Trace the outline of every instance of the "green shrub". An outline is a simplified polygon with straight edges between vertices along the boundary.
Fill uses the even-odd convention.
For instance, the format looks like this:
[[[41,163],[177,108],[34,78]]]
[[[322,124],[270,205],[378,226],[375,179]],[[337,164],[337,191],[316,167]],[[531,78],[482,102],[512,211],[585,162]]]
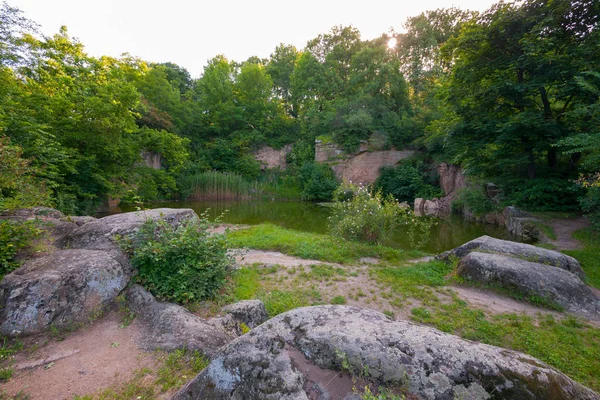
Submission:
[[[303,189],[302,196],[305,200],[318,201],[330,201],[334,191],[338,185],[333,172],[329,166],[310,162],[308,162],[303,164],[300,170],[300,179]]]
[[[487,197],[482,187],[478,187],[476,188],[465,188],[460,190],[458,196],[452,201],[452,211],[456,213],[461,213],[469,211],[478,216],[480,216],[493,211],[498,207],[491,199]]]
[[[232,268],[233,260],[227,253],[228,243],[225,235],[211,234],[208,229],[214,225],[206,219],[206,214],[202,214],[199,219],[187,219],[175,226],[164,220],[147,220],[137,232],[131,236],[118,240],[122,247],[129,253],[132,265],[137,270],[133,280],[142,285],[157,297],[181,303],[213,298],[223,286]]]
[[[376,190],[381,190],[385,195],[390,194],[399,201],[410,202],[412,203],[414,199],[419,197],[429,199],[443,196],[441,189],[433,184],[434,182],[428,176],[426,166],[420,161],[413,163],[403,163],[395,167],[385,167],[381,168],[380,175],[374,185]]]
[[[552,178],[537,178],[528,180],[515,180],[500,182],[504,193],[506,202],[517,207],[530,211],[576,211],[578,208],[578,200],[583,194],[583,189],[573,182],[566,179]]]
[[[387,240],[392,232],[397,229],[404,229],[411,244],[417,247],[424,245],[429,238],[430,227],[435,223],[432,219],[416,217],[408,205],[399,203],[391,196],[384,197],[380,192],[372,193],[368,188],[345,182],[334,193],[334,202],[332,210],[332,214],[329,218],[330,231],[332,236],[342,237],[348,240],[376,244],[380,244]],[[349,193],[353,193],[352,199],[347,200]]]
[[[29,244],[31,240],[39,236],[42,231],[37,227],[33,221],[28,221],[24,223],[7,220],[0,220],[0,280],[6,274],[16,269],[20,264],[14,259],[18,252]]]
[[[593,229],[598,232],[600,232],[600,172],[595,175],[587,179],[582,178],[578,181],[586,190],[585,194],[578,199],[582,210],[586,214],[589,219]]]

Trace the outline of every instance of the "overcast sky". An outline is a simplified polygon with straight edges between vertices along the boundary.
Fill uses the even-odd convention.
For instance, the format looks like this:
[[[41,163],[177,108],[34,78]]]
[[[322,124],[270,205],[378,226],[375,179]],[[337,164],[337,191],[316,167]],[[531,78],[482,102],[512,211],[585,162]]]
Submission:
[[[497,1],[491,0],[375,0],[358,2],[335,0],[305,0],[297,1],[257,0],[253,1],[233,0],[228,1],[144,0],[7,0],[8,4],[24,10],[25,16],[41,25],[43,33],[48,35],[56,33],[62,25],[66,25],[71,36],[76,37],[84,44],[88,53],[94,56],[108,55],[116,57],[126,52],[152,62],[173,62],[188,69],[194,78],[200,75],[207,60],[218,54],[223,54],[231,60],[242,61],[253,55],[268,57],[279,43],[292,44],[302,49],[308,40],[328,31],[334,25],[353,25],[359,29],[363,39],[372,39],[392,29],[400,32],[405,19],[427,10],[456,6],[463,9],[484,10]]]

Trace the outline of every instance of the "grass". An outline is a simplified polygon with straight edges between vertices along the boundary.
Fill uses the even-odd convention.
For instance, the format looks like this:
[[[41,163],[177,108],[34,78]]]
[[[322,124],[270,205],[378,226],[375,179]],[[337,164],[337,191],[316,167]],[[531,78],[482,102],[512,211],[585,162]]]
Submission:
[[[600,234],[594,233],[591,229],[587,228],[574,233],[573,237],[578,240],[583,244],[584,248],[579,250],[574,250],[562,251],[565,253],[577,259],[580,263],[587,277],[587,283],[596,288],[600,289]]]
[[[190,198],[195,199],[209,199],[213,200],[222,199],[249,199],[258,196],[258,182],[249,182],[240,175],[235,173],[214,171],[209,171],[197,174],[189,178],[191,187],[191,194]]]
[[[557,320],[550,314],[538,319],[526,315],[504,314],[489,316],[482,311],[470,308],[466,302],[455,297],[450,304],[440,303],[434,306],[413,308],[410,313],[415,321],[433,326],[445,332],[456,334],[464,338],[523,352],[533,356],[555,367],[580,382],[597,391],[600,387],[600,330],[572,317]]]
[[[244,248],[250,248],[260,250],[277,251],[301,258],[344,264],[358,263],[361,257],[373,257],[389,263],[401,263],[411,259],[422,257],[423,253],[415,250],[405,251],[384,246],[376,246],[353,242],[338,238],[334,238],[328,235],[296,231],[269,224],[262,224],[231,232],[228,236],[233,247]]]
[[[407,267],[387,267],[373,270],[372,275],[387,287],[394,296],[418,300],[420,304],[410,310],[412,319],[417,322],[429,325],[446,332],[458,335],[464,338],[519,351],[529,354],[555,367],[573,378],[597,391],[600,390],[600,329],[567,315],[564,319],[556,319],[550,314],[536,318],[524,315],[510,314],[489,315],[478,309],[470,308],[467,303],[452,292],[441,287],[451,281],[450,273],[453,267],[435,261]],[[450,301],[440,301],[439,292],[450,295]]]
[[[322,297],[319,291],[312,289],[297,289],[287,290],[279,289],[278,283],[267,276],[277,271],[254,266],[244,268],[235,272],[229,295],[231,302],[252,299],[259,299],[263,301],[270,317],[274,316],[289,310],[300,307],[312,305],[322,304]]]

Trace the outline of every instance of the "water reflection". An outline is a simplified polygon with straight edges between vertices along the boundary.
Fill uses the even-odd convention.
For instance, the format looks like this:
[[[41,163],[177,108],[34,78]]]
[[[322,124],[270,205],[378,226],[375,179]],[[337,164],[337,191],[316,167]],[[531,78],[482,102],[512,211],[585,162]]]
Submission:
[[[192,202],[169,202],[155,203],[145,206],[149,208],[158,208],[162,207],[177,208],[191,208],[198,214],[207,211],[209,219],[213,219],[224,213],[222,222],[234,224],[246,224],[253,225],[267,222],[290,229],[318,233],[327,233],[327,219],[330,213],[330,209],[313,203],[289,201],[194,201]],[[433,253],[437,253],[449,250],[477,237],[487,235],[498,238],[515,240],[505,229],[500,227],[466,221],[457,216],[452,216],[445,219],[438,219],[438,224],[432,228],[429,241],[422,250]],[[405,249],[410,249],[410,243],[405,233],[397,231],[388,245]],[[106,215],[137,210],[135,206],[121,206],[96,215],[100,217]]]

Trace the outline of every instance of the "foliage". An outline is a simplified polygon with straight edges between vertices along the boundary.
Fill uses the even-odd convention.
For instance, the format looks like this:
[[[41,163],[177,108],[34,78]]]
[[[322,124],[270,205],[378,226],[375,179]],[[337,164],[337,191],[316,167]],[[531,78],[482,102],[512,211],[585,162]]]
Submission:
[[[584,194],[581,189],[574,182],[563,179],[549,177],[547,178],[539,178],[527,180],[521,180],[515,179],[501,182],[505,198],[506,203],[531,211],[573,211],[577,209],[577,199]]]
[[[357,263],[363,257],[375,257],[384,262],[396,263],[422,256],[420,251],[405,251],[383,246],[377,246],[347,241],[341,238],[336,238],[326,235],[291,230],[268,224],[261,224],[245,229],[229,232],[228,237],[232,246],[236,248],[247,248],[276,251],[306,259],[310,259],[345,264]]]
[[[6,274],[17,268],[21,264],[14,259],[20,251],[28,246],[32,240],[40,236],[42,232],[36,225],[35,221],[17,222],[9,220],[0,220],[0,279]]]
[[[384,195],[391,195],[399,201],[412,203],[415,198],[421,198],[430,199],[443,196],[443,193],[435,183],[428,172],[425,164],[421,161],[417,161],[416,163],[404,162],[395,167],[383,167],[377,180],[374,184],[374,190],[381,190]]]
[[[43,182],[35,177],[37,170],[30,165],[30,161],[23,158],[20,146],[11,145],[10,140],[4,136],[0,136],[0,211],[10,210],[16,208],[23,208],[51,204],[50,194]]]
[[[563,1],[528,0],[523,2],[507,3],[500,2],[464,26],[459,36],[449,44],[453,65],[446,98],[459,119],[447,137],[447,148],[469,168],[493,176],[526,177],[530,179],[545,175],[560,173],[563,179],[571,172],[581,156],[574,154],[570,157],[560,157],[554,144],[579,133],[585,125],[582,118],[570,118],[578,111],[596,103],[597,99],[582,87],[580,77],[590,70],[597,70],[600,62],[596,47],[600,32],[598,21],[600,4],[594,1],[571,2]]]
[[[302,165],[299,172],[299,179],[303,189],[302,194],[303,199],[313,201],[327,201],[331,200],[334,191],[338,185],[333,172],[329,166],[317,163],[307,162]]]
[[[453,201],[451,205],[453,212],[460,213],[471,212],[477,216],[481,216],[491,212],[498,208],[498,205],[493,202],[486,194],[482,186],[477,186],[473,187],[464,188],[459,191],[458,196]]]
[[[376,244],[384,243],[395,230],[402,229],[406,234],[411,244],[417,247],[423,246],[429,239],[430,227],[435,223],[432,219],[416,217],[408,205],[399,203],[391,196],[384,197],[380,192],[372,193],[369,188],[345,182],[334,192],[333,214],[329,217],[330,234],[336,237],[342,237],[348,240]],[[352,193],[352,197],[346,201],[349,192]]]
[[[198,220],[191,218],[182,221],[175,225],[163,219],[146,221],[140,228],[138,232],[129,237],[120,239],[120,245],[129,253],[132,266],[136,269],[135,281],[141,284],[157,297],[181,303],[206,299],[214,297],[223,286],[232,266],[233,260],[227,253],[228,241],[223,235],[211,234],[208,229],[213,226],[203,213]]]

